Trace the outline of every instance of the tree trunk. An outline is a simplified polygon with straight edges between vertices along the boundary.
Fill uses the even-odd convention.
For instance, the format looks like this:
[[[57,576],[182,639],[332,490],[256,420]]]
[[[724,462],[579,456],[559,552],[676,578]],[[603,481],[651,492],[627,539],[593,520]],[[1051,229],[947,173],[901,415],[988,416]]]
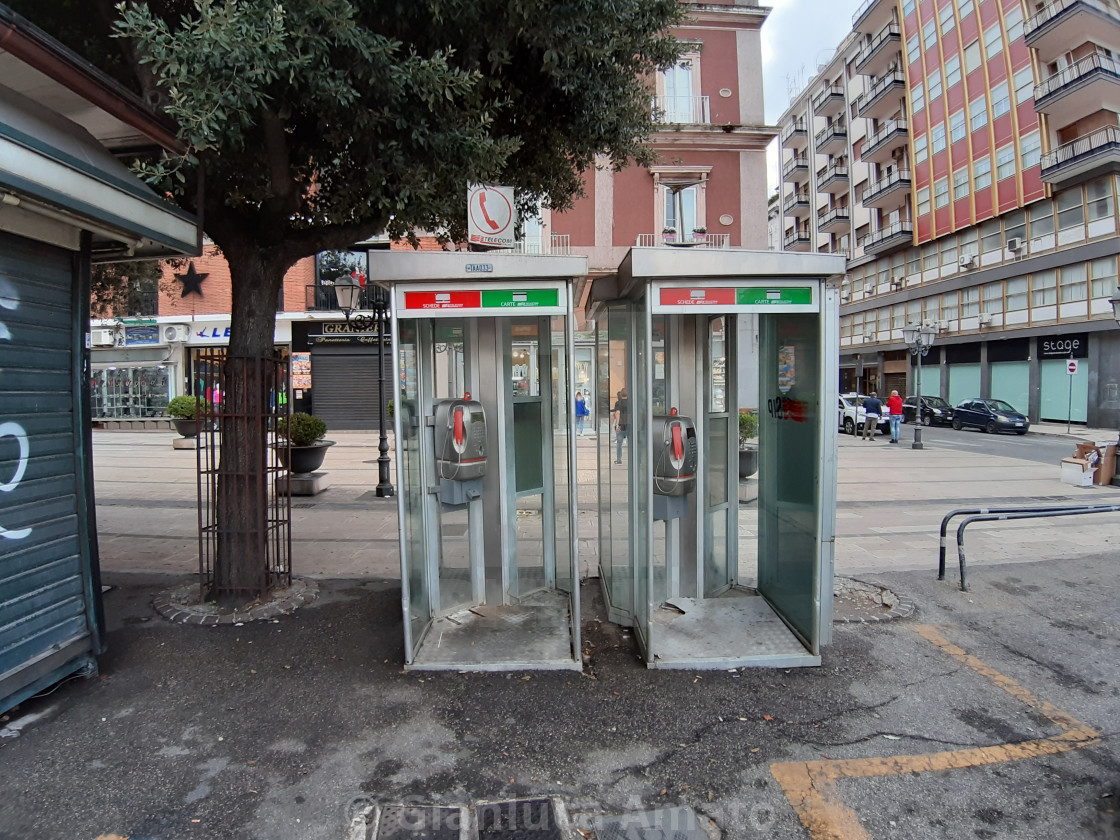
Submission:
[[[223,252],[230,266],[232,286],[231,339],[222,375],[222,399],[215,409],[220,419],[221,448],[218,469],[217,504],[217,549],[214,564],[214,597],[223,604],[264,595],[268,586],[268,483],[267,476],[269,399],[273,388],[284,387],[272,378],[274,349],[275,319],[278,299],[286,267],[275,251],[255,244],[237,245],[223,243]]]

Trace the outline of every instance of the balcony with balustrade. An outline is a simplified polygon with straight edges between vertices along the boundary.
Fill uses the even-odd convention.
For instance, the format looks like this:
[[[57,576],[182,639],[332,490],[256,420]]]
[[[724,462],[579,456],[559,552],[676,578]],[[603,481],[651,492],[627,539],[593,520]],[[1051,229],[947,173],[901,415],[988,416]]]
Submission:
[[[708,96],[675,96],[662,95],[653,97],[653,110],[656,122],[663,124],[679,124],[706,125],[710,123],[710,108]]]
[[[1057,0],[1048,4],[1025,21],[1023,33],[1027,46],[1037,50],[1040,58],[1045,62],[1051,61],[1074,45],[1090,42],[1101,43],[1114,43],[1120,40],[1120,8],[1115,3],[1104,0]]]
[[[783,180],[793,183],[800,183],[808,181],[809,171],[809,164],[808,155],[795,155],[784,163],[782,171],[783,173]]]
[[[781,135],[781,142],[784,147],[796,150],[803,150],[807,147],[808,141],[808,133],[806,121],[803,117],[792,121],[782,128]]]
[[[783,201],[783,210],[786,215],[797,217],[808,217],[811,209],[811,195],[807,192],[801,191],[797,191],[786,196]]]
[[[865,207],[884,208],[892,208],[900,206],[905,203],[911,188],[911,173],[907,170],[896,170],[868,185],[864,190],[860,200]]]
[[[1104,174],[1120,172],[1120,126],[1110,125],[1067,143],[1042,156],[1041,163],[1041,174],[1042,180],[1056,187],[1068,186],[1088,180]]]
[[[891,70],[874,81],[869,91],[856,98],[856,109],[858,117],[884,119],[891,117],[900,108],[900,100],[905,92],[905,76],[900,70]]]
[[[887,70],[892,61],[897,62],[897,57],[901,49],[901,38],[900,27],[894,22],[885,27],[860,51],[855,60],[854,66],[857,73],[869,76],[878,76]]]
[[[818,212],[818,229],[824,232],[833,233],[844,232],[850,229],[851,219],[849,207],[827,207]]]
[[[913,240],[913,226],[911,221],[903,220],[869,233],[859,241],[866,255],[873,255],[886,254],[911,245]]]
[[[1047,78],[1034,89],[1035,111],[1047,115],[1049,123],[1053,128],[1061,128],[1102,109],[1120,112],[1120,65],[1113,59],[1101,54],[1093,54],[1083,58]]]
[[[816,152],[820,154],[831,154],[843,150],[847,144],[848,132],[847,125],[841,121],[836,121],[827,126],[815,135]]]
[[[909,141],[908,124],[905,118],[885,121],[872,135],[865,139],[860,152],[860,157],[863,161],[878,163],[890,163],[894,158],[894,150]]]
[[[849,183],[849,169],[845,163],[833,162],[817,172],[817,191],[833,194],[847,192]]]
[[[864,0],[852,17],[852,29],[858,32],[869,35],[878,31],[892,20],[896,4],[890,0]]]
[[[806,252],[811,250],[811,239],[810,232],[806,229],[796,229],[786,232],[783,240],[784,250]]]
[[[656,247],[694,247],[712,249],[730,249],[730,234],[715,234],[703,232],[681,233],[639,234],[637,239],[636,246],[645,248]]]
[[[833,117],[843,113],[845,109],[845,90],[843,85],[834,84],[815,94],[812,101],[813,111],[817,116],[828,117]]]

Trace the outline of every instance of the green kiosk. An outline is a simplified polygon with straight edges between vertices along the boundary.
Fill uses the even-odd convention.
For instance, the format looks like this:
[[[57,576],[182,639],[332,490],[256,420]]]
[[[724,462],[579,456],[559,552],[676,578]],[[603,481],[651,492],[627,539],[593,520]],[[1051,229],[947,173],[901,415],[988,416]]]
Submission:
[[[576,552],[575,451],[572,366],[573,350],[573,280],[587,275],[585,257],[454,252],[371,252],[370,278],[391,291],[393,354],[398,366],[394,410],[406,668],[488,670],[581,668],[578,583]]]
[[[846,268],[845,258],[831,255],[657,247],[632,249],[616,274],[594,280],[589,311],[597,327],[597,421],[599,434],[599,575],[611,621],[634,627],[643,656],[650,668],[793,667],[819,665],[821,646],[831,640],[836,470],[839,280]],[[740,503],[738,426],[740,406],[758,409],[758,474],[744,485],[748,502]],[[757,367],[757,397],[738,394],[740,377],[752,381]]]

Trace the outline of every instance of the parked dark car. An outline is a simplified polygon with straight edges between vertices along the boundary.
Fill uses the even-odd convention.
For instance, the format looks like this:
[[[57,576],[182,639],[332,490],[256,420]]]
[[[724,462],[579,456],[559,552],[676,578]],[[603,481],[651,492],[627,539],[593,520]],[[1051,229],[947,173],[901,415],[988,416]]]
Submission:
[[[953,429],[959,429],[970,426],[981,429],[988,433],[1007,432],[1013,431],[1021,436],[1030,428],[1028,419],[1003,400],[987,399],[973,399],[960,402],[955,409],[952,424]]]
[[[937,425],[948,425],[952,422],[954,411],[947,401],[937,396],[925,396],[921,397],[922,407],[921,419],[924,426]],[[903,406],[903,423],[916,422],[917,406],[918,397],[910,396],[905,399]]]

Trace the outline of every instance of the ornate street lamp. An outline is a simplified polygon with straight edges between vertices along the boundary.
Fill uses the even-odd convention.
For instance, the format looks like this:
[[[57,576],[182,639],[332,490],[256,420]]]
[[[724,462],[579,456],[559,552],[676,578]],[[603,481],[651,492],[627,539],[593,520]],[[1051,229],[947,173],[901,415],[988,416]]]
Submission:
[[[360,308],[362,293],[366,290],[364,274],[360,278],[356,273],[337,278],[333,283],[339,309],[344,313],[347,325],[361,332],[376,332],[378,352],[379,453],[378,462],[379,481],[375,491],[377,497],[391,497],[395,495],[395,491],[389,479],[389,449],[385,424],[385,399],[384,333],[390,315],[388,295],[382,288],[369,288],[368,302],[371,312],[355,312]]]
[[[922,418],[921,363],[923,357],[927,355],[934,342],[936,330],[932,325],[924,325],[908,324],[903,330],[903,337],[910,351],[916,358],[916,424],[912,449],[922,450],[923,446],[921,438]]]

